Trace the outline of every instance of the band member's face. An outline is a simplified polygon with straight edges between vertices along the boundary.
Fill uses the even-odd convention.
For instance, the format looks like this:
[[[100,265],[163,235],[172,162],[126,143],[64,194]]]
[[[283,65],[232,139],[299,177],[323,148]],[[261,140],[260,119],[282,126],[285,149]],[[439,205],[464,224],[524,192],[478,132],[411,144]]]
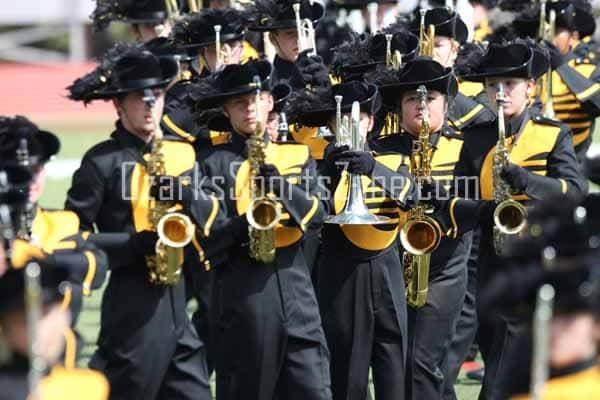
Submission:
[[[262,91],[257,105],[256,100],[256,96],[254,92],[246,95],[234,97],[227,101],[224,105],[224,111],[235,131],[243,135],[249,136],[255,132],[257,120],[256,119],[256,111],[258,107],[260,121],[263,128],[265,130],[269,114],[273,108],[273,98],[271,93]]]
[[[553,40],[553,44],[557,47],[561,54],[564,55],[571,51],[577,44],[579,40],[579,33],[569,31],[563,28],[558,28]]]
[[[359,129],[360,135],[363,141],[365,141],[368,134],[372,129],[374,124],[374,117],[366,112],[361,112],[360,115]],[[337,128],[335,118],[330,121],[328,125],[331,132],[337,136]],[[342,114],[342,118],[347,115],[350,120],[351,114]],[[352,138],[348,137],[347,139],[349,144]],[[348,136],[351,132],[347,132]]]
[[[42,195],[45,187],[46,177],[45,167],[42,165],[36,168],[33,172],[33,179],[29,191],[29,201],[34,204],[38,202]]]
[[[402,95],[401,102],[401,124],[404,129],[410,133],[416,136],[421,128],[424,112],[421,108],[419,94],[415,91],[409,91]],[[442,128],[444,122],[447,103],[445,96],[436,90],[428,90],[427,109],[429,120],[430,132],[435,132]]]
[[[487,79],[485,85],[487,94],[491,104],[496,109],[496,87],[498,83],[502,83],[504,92],[504,115],[507,120],[520,115],[526,107],[532,90],[534,86],[534,81],[521,78],[494,78],[490,79]]]
[[[137,41],[146,42],[155,38],[160,37],[168,37],[171,31],[171,27],[170,22],[166,21],[160,24],[156,23],[147,23],[133,24],[132,29],[133,33]]]
[[[139,91],[128,93],[123,99],[113,101],[116,107],[121,121],[126,130],[148,143],[152,138],[155,128],[155,124],[159,123],[163,113],[164,101],[164,89],[153,89],[156,100],[155,105],[151,111],[148,105],[143,101],[144,96],[143,91]]]
[[[278,129],[279,127],[279,113],[273,111],[269,113],[269,116],[266,127],[267,133],[269,134],[271,141],[275,141],[278,139],[279,133]]]
[[[221,45],[222,61],[223,65],[234,64],[239,64],[241,60],[243,52],[243,42],[240,40],[235,40],[233,41],[229,41]],[[213,73],[216,69],[217,60],[216,49],[216,45],[212,45],[200,50],[200,53],[206,62],[209,69]]]
[[[434,41],[434,50],[433,59],[445,67],[449,67],[453,66],[457,56],[458,47],[458,43],[451,38],[444,36],[435,36]]]
[[[71,319],[70,312],[68,309],[63,309],[60,303],[55,303],[45,308],[43,317],[39,320],[38,337],[40,344],[40,352],[42,357],[48,365],[53,365],[58,359],[63,352],[64,344],[64,339],[63,332],[69,328]],[[4,338],[11,349],[23,355],[27,355],[29,348],[29,338],[26,320],[26,316],[24,310],[17,310],[5,314],[0,321]]]
[[[273,44],[276,50],[277,55],[281,58],[288,61],[293,62],[297,60],[299,54],[298,39],[298,33],[295,28],[286,29],[278,30],[272,33],[270,37]]]

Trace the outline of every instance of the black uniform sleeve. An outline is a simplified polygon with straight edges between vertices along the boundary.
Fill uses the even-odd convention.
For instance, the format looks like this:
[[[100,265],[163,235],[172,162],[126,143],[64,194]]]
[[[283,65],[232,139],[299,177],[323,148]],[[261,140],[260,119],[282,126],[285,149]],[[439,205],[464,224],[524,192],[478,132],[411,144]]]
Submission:
[[[571,91],[582,104],[591,117],[595,117],[600,116],[600,68],[596,65],[596,70],[590,75],[590,79],[587,78],[574,68],[568,63],[564,63],[556,69],[557,72],[561,78]]]
[[[579,170],[572,142],[572,136],[568,127],[562,125],[557,141],[554,148],[550,154],[548,160],[546,176],[539,175],[528,171],[527,186],[525,192],[530,198],[539,200],[553,194],[560,194],[576,196],[581,196],[587,193],[588,186],[582,174]]]
[[[381,163],[376,161],[371,177],[374,182],[383,189],[390,198],[398,202],[401,208],[406,209],[412,208],[419,199],[419,191],[412,178],[407,165],[403,163],[394,171]]]
[[[327,206],[324,201],[327,190],[322,183],[317,172],[315,159],[309,158],[308,162],[302,172],[300,179],[299,184],[293,184],[285,180],[279,185],[275,185],[276,194],[284,209],[290,214],[290,218],[299,226],[302,231],[320,226],[322,224],[327,213]]]
[[[71,186],[67,194],[65,209],[75,212],[79,216],[81,228],[84,230],[92,231],[94,222],[101,207],[104,196],[105,184],[104,179],[98,166],[88,157],[84,157],[78,170],[74,173]]]
[[[450,113],[450,121],[453,127],[459,131],[472,126],[492,122],[495,118],[494,113],[484,105],[479,103],[475,100],[459,92],[452,102]]]
[[[70,272],[70,281],[82,286],[83,295],[89,296],[92,290],[100,288],[105,281],[108,268],[108,258],[106,253],[92,243],[84,239],[81,233],[65,239],[58,244],[56,249],[50,256],[57,265],[63,266],[67,266]],[[77,248],[71,249],[70,243],[76,243]]]

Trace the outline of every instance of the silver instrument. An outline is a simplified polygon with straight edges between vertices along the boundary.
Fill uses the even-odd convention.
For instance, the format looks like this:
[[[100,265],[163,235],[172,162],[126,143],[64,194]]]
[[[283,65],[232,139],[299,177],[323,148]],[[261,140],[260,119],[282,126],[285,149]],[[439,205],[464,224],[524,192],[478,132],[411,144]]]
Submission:
[[[542,399],[544,386],[549,376],[550,329],[553,312],[555,290],[553,286],[549,284],[544,284],[538,291],[535,309],[533,319],[533,350],[531,366],[530,393],[530,399],[535,400]]]
[[[307,55],[313,56],[317,55],[317,49],[315,36],[315,32],[312,21],[309,19],[302,19],[300,15],[300,11],[301,3],[294,3],[292,6],[295,14],[296,26],[298,34],[298,43],[299,51],[302,52],[311,48],[311,52]]]
[[[355,174],[349,174],[349,187],[345,206],[343,211],[339,214],[327,218],[324,222],[326,223],[342,225],[369,225],[387,223],[390,219],[384,216],[380,216],[370,213],[365,203],[361,179],[361,175]],[[352,102],[351,119],[348,124],[347,116],[341,119],[341,96],[336,96],[336,117],[337,129],[336,136],[339,140],[338,145],[345,144],[349,135],[351,138],[351,147],[353,151],[361,151],[365,148],[360,133],[360,105],[358,101]]]

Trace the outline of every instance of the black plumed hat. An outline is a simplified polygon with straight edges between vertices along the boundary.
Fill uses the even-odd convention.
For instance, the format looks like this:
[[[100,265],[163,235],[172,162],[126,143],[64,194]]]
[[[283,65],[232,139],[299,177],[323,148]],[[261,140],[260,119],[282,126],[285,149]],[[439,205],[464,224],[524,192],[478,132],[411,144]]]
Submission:
[[[590,35],[594,33],[596,26],[595,19],[590,6],[588,2],[582,0],[580,1],[566,1],[548,2],[546,5],[546,18],[549,22],[550,15],[550,11],[554,10],[556,14],[556,27],[579,32],[582,38]],[[540,5],[530,6],[516,16],[513,25],[518,35],[522,37],[530,37],[535,38],[538,34],[538,29],[540,17]]]
[[[350,40],[333,49],[334,54],[334,58],[332,62],[332,69],[337,76],[341,77],[343,81],[352,80],[361,80],[366,72],[372,71],[377,65],[386,63],[387,40],[385,35],[389,33],[392,35],[391,46],[392,55],[396,50],[401,53],[403,62],[407,62],[415,57],[418,51],[418,38],[413,34],[407,31],[390,31],[384,30],[384,32],[372,36],[365,34],[359,35],[355,33]]]
[[[23,144],[25,144],[28,157],[27,162],[30,167],[33,168],[50,160],[53,156],[57,154],[60,148],[60,142],[56,135],[50,132],[42,130],[25,117],[21,116],[12,117],[0,117],[0,158],[2,165],[16,166],[23,162],[18,159],[23,155],[21,152]]]
[[[358,81],[350,81],[341,84],[335,85],[330,88],[310,91],[306,90],[295,92],[290,99],[287,107],[285,111],[289,122],[294,123],[299,123],[305,126],[319,127],[324,126],[336,115],[337,107],[335,96],[342,96],[341,109],[342,113],[350,113],[353,102],[358,101],[360,105],[361,112],[365,112],[371,115],[375,114],[381,108],[381,98],[375,85]]]
[[[455,39],[458,43],[462,44],[466,42],[468,37],[468,28],[457,12],[450,10],[445,7],[440,7],[427,10],[425,17],[425,26],[434,25],[435,27],[435,36],[445,36]],[[420,15],[415,13],[410,25],[410,30],[417,35],[419,34],[420,26]]]
[[[254,81],[254,77],[258,76],[260,80],[261,90],[266,91],[271,91],[272,87],[271,77],[273,68],[270,62],[266,60],[251,60],[244,64],[234,64],[228,65],[222,70],[196,82],[191,85],[188,100],[192,102],[195,108],[200,109],[208,109],[220,107],[230,98],[251,93],[257,90]]]
[[[121,21],[134,24],[137,23],[163,23],[168,17],[165,0],[97,0],[97,5],[91,16],[96,31],[104,30],[112,21]]]
[[[480,4],[489,10],[489,9],[493,9],[498,4],[498,0],[470,0],[471,3]]]
[[[380,0],[376,1],[370,0],[332,0],[330,3],[337,9],[356,10],[360,10],[366,8],[369,4],[373,3],[382,4],[397,4],[397,0]]]
[[[131,92],[151,88],[165,87],[178,76],[179,68],[177,61],[172,56],[160,57],[155,55],[143,45],[117,45],[106,54],[100,62],[100,66],[90,73],[77,80],[67,89],[70,93],[69,97],[74,100],[88,102],[97,99],[110,99]]]
[[[405,92],[415,90],[423,84],[428,90],[435,90],[450,97],[456,96],[458,89],[458,83],[453,73],[452,68],[446,68],[429,57],[420,56],[407,63],[398,71],[381,71],[373,76],[374,81],[378,84],[382,95],[384,104],[389,105],[395,104],[400,96]]]
[[[221,26],[220,39],[222,43],[233,40],[238,40],[243,38],[246,31],[246,26],[248,22],[246,14],[239,10],[231,8],[223,9],[204,9],[197,14],[192,14],[177,22],[173,30],[172,36],[175,44],[178,48],[185,49],[195,49],[208,46],[214,44],[216,40],[216,33],[214,28],[217,24]]]
[[[530,40],[517,40],[512,42],[501,44],[491,44],[488,48],[485,55],[481,60],[481,63],[469,74],[462,75],[461,78],[468,81],[483,82],[486,78],[501,77],[509,77],[529,79],[536,79],[547,72],[549,65],[548,54],[540,47]]]
[[[0,162],[0,204],[9,206],[9,208],[16,207],[17,209],[27,201],[29,192],[28,188],[33,176],[31,171],[24,166],[15,165],[9,160],[2,159]]]
[[[293,4],[300,3],[300,18],[309,20],[316,24],[325,14],[325,6],[320,1],[316,0],[311,1],[307,0],[257,0],[248,8],[252,20],[247,29],[255,31],[271,31],[281,29],[296,28],[296,23],[295,14],[293,8]]]

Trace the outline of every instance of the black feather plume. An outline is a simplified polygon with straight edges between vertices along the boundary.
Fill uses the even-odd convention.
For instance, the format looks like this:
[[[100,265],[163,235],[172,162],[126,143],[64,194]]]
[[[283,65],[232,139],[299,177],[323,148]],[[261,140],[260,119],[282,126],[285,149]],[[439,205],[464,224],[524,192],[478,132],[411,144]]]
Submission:
[[[335,107],[330,88],[315,88],[311,90],[299,90],[292,93],[284,109],[289,123],[301,123],[305,115],[311,111]]]
[[[342,76],[344,67],[354,66],[368,63],[372,61],[370,55],[370,48],[371,36],[364,34],[359,34],[352,32],[349,40],[332,49],[334,55],[331,65],[331,69],[336,76]]]
[[[467,75],[471,74],[477,69],[483,59],[486,50],[478,43],[472,42],[464,45],[459,49],[454,67],[454,71],[457,76]]]
[[[93,22],[93,27],[95,32],[99,32],[106,29],[112,21],[123,20],[126,18],[126,10],[131,6],[132,0],[97,0],[97,4],[95,9],[90,16]]]

